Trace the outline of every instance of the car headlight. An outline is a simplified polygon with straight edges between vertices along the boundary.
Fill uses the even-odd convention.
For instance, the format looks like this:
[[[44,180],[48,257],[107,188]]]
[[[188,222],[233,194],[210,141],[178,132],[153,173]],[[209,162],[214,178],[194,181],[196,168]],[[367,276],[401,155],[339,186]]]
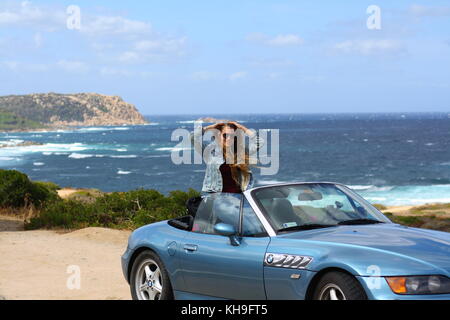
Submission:
[[[398,277],[386,277],[386,280],[390,287],[393,292],[397,294],[409,295],[428,294],[441,294],[450,293],[450,278],[443,276],[434,275],[432,276],[420,276]]]

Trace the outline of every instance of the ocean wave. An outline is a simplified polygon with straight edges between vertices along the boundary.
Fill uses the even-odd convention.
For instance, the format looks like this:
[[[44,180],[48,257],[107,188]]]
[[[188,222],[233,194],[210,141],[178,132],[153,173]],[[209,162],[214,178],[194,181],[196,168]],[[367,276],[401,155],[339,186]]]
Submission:
[[[161,158],[170,157],[170,155],[166,154],[162,154],[164,155],[155,155],[145,156],[145,158]]]
[[[116,128],[111,128],[110,130],[122,131],[126,131],[131,129],[128,127],[114,127]]]
[[[135,155],[111,155],[108,157],[112,158],[123,159],[127,159],[136,158],[139,156]]]
[[[69,155],[68,158],[75,159],[82,159],[91,158],[95,156],[91,154],[85,154],[73,153]]]
[[[188,120],[186,121],[177,121],[178,124],[193,124],[197,122],[199,123],[203,123],[203,121],[195,120]]]
[[[81,132],[91,132],[104,131],[109,129],[102,127],[89,127],[85,128],[82,128],[74,131]]]
[[[175,152],[184,151],[193,150],[193,148],[189,147],[190,148],[186,147],[184,148],[178,147],[163,147],[155,149],[157,151],[166,151]]]
[[[45,164],[46,163],[38,162],[34,162],[33,165],[36,166],[44,166]]]
[[[373,185],[365,186],[367,185],[349,185],[348,187],[354,190],[367,190],[374,187]]]
[[[123,127],[116,127],[101,126],[97,127],[82,127],[68,130],[60,129],[51,131],[44,131],[42,132],[51,133],[88,133],[106,131],[123,131],[130,130],[130,128],[125,126]]]
[[[73,131],[78,132],[82,132],[80,133],[86,132],[90,132],[109,131],[125,131],[130,130],[130,128],[125,126],[123,127],[110,127],[106,126],[104,127],[88,127],[80,128],[76,130]]]
[[[9,147],[13,147],[25,142],[24,140],[18,139],[11,139],[4,141],[0,141],[0,145],[1,145]]]
[[[446,203],[450,202],[450,184],[443,184],[441,185],[421,185],[415,186],[411,185],[407,186],[390,186],[378,187],[366,190],[358,191],[364,198],[373,203],[380,203],[384,205],[394,206],[405,205],[417,205],[429,203]]]
[[[2,156],[11,157],[23,156],[28,154],[39,153],[46,155],[67,153],[68,154],[75,152],[83,151],[89,148],[81,143],[61,144],[48,143],[43,145],[18,146],[8,147],[1,149]]]
[[[117,173],[117,174],[122,175],[127,175],[133,173],[131,171],[127,171],[119,170]]]
[[[389,191],[393,189],[395,187],[391,186],[380,186],[380,187],[372,185],[349,185],[348,187],[356,191],[367,191],[374,192],[381,191],[379,192]]]

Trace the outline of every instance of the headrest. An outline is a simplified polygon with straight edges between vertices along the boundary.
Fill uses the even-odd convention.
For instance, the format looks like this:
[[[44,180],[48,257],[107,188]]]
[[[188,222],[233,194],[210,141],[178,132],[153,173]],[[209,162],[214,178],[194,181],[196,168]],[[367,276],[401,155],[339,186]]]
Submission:
[[[323,195],[319,192],[307,191],[305,189],[305,191],[299,194],[298,196],[298,200],[301,201],[314,201],[321,200],[323,199]]]
[[[261,200],[266,199],[287,198],[289,194],[289,190],[285,188],[279,188],[275,187],[277,188],[265,188],[258,191],[257,192],[257,198]]]

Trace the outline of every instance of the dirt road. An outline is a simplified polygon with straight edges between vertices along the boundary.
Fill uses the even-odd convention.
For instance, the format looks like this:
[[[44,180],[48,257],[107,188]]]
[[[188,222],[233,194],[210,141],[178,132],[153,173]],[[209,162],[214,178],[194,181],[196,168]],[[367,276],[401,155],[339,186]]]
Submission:
[[[126,247],[129,232],[97,228],[90,228],[64,234],[53,231],[18,231],[21,223],[5,219],[0,217],[0,260],[0,299],[14,300],[19,299],[101,299],[130,299],[129,287],[123,277],[120,264],[120,257]],[[76,289],[79,283],[80,288]]]

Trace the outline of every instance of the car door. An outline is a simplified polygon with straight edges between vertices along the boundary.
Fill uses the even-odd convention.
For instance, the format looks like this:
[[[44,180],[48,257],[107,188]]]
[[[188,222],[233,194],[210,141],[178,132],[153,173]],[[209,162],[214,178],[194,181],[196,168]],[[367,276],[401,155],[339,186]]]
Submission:
[[[250,206],[241,194],[216,193],[206,197],[198,209],[194,223],[193,231],[188,234],[182,248],[181,267],[186,286],[191,293],[207,296],[231,299],[266,299],[263,275],[263,261],[270,239]],[[220,235],[214,231],[214,226],[219,223],[223,223],[234,226],[239,234],[239,244],[232,245],[229,237]]]

